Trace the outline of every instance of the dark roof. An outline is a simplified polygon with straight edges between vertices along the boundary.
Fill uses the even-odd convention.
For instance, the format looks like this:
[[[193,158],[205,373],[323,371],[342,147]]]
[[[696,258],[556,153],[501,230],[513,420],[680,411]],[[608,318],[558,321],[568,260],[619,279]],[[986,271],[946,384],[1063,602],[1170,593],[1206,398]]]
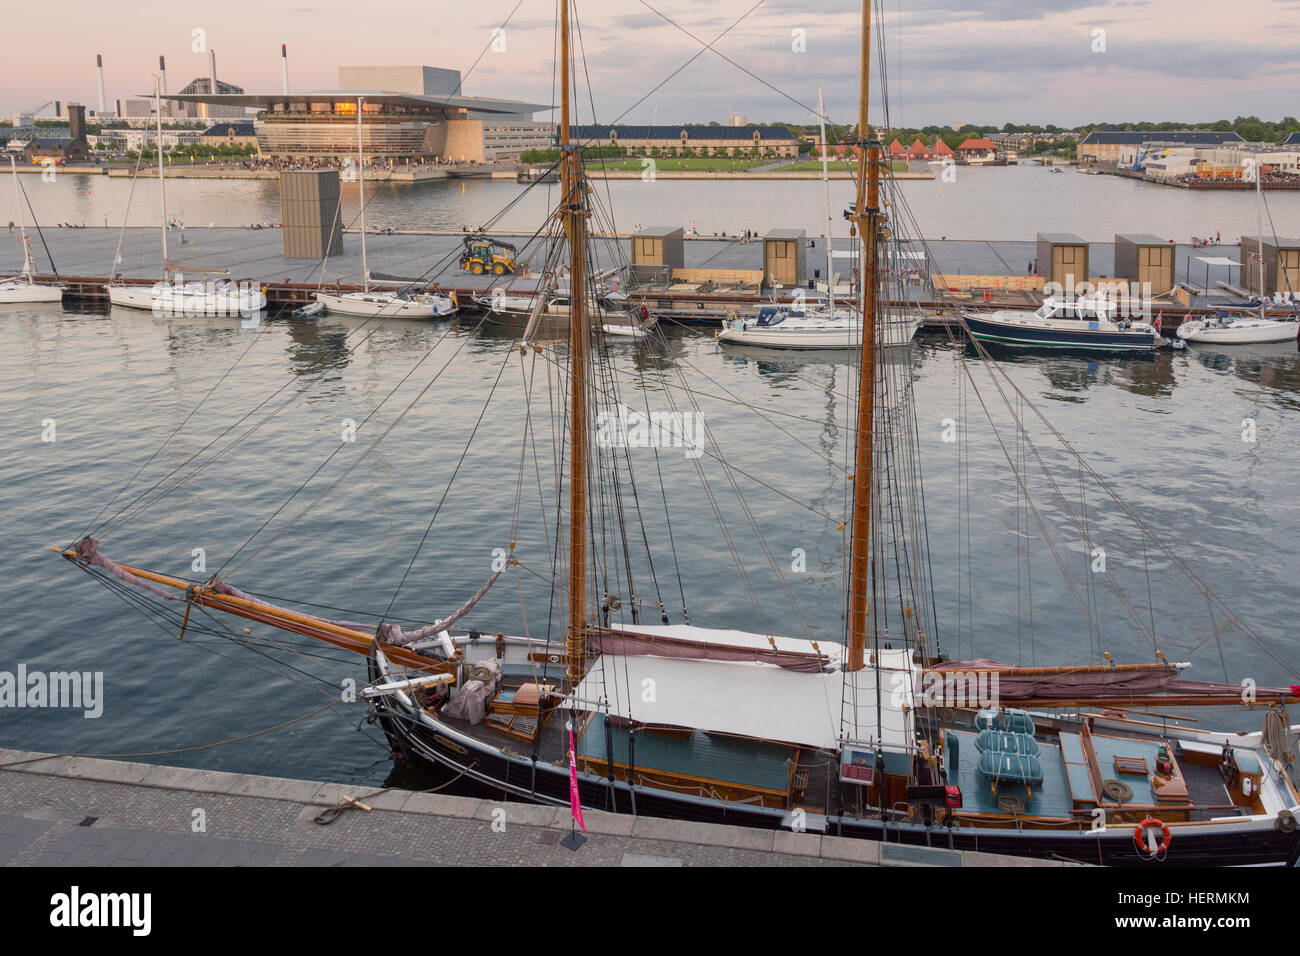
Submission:
[[[1287,136],[1285,140],[1283,140],[1283,145],[1290,146],[1300,146],[1300,132],[1293,132]]]
[[[580,140],[609,140],[611,131],[616,131],[618,138],[678,140],[684,130],[689,139],[702,139],[752,141],[757,130],[760,140],[796,141],[797,137],[784,127],[746,126],[741,127],[688,124],[678,126],[621,124],[616,126],[601,125],[571,126],[571,137]]]
[[[1100,145],[1134,145],[1150,143],[1175,143],[1199,146],[1215,146],[1244,141],[1240,135],[1234,132],[1200,131],[1165,131],[1161,132],[1139,131],[1095,131],[1090,133],[1079,142],[1080,146],[1093,144]]]
[[[230,135],[245,136],[254,136],[254,123],[250,122],[231,122],[217,123],[202,132],[202,136],[226,136]]]

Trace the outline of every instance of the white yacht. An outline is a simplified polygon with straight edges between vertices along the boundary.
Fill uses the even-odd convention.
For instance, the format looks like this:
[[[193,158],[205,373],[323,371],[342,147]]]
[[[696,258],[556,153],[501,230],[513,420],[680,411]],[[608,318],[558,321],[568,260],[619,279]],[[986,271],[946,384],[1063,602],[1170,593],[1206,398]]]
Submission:
[[[1223,313],[1211,318],[1182,323],[1177,330],[1178,338],[1192,343],[1225,345],[1274,343],[1296,340],[1300,328],[1295,317],[1272,319],[1265,317],[1266,295],[1261,294],[1258,315],[1241,314],[1233,316]],[[1256,168],[1253,172],[1256,186],[1259,263],[1258,280],[1261,293],[1265,286],[1264,250],[1262,179]]]
[[[25,226],[25,218],[22,213],[23,201],[19,186],[14,150],[10,147],[9,154],[19,218],[20,238],[23,250],[23,267],[20,273],[12,278],[0,280],[0,304],[55,302],[62,302],[62,290],[59,286],[37,283],[34,279],[34,266]]]
[[[860,347],[862,340],[862,324],[857,312],[839,309],[832,312],[827,308],[798,312],[776,306],[766,306],[759,309],[757,315],[748,318],[733,314],[729,315],[717,337],[720,343],[788,349],[843,349]],[[883,315],[876,331],[877,347],[900,347],[908,345],[921,325],[920,318],[914,311],[899,314],[889,313]]]
[[[315,292],[316,299],[328,313],[367,316],[385,316],[415,318],[446,318],[458,313],[458,303],[454,292],[449,294],[419,293],[394,290],[367,289],[363,291],[345,292]]]
[[[158,119],[158,176],[161,201],[161,240],[163,279],[152,285],[129,285],[116,281],[108,283],[107,292],[112,305],[150,311],[157,315],[180,316],[238,316],[247,318],[262,313],[267,301],[264,291],[252,283],[239,283],[226,280],[184,280],[183,273],[217,276],[229,275],[227,270],[180,262],[168,258],[168,228],[161,125],[160,82],[155,76],[155,112]]]
[[[457,313],[459,305],[454,292],[449,294],[417,292],[406,289],[370,289],[371,278],[367,263],[364,181],[364,157],[362,151],[361,123],[364,97],[358,97],[357,104],[358,183],[360,208],[360,231],[363,287],[361,291],[341,292],[317,291],[315,300],[329,313],[360,316],[376,316],[414,318],[447,318]]]
[[[1272,319],[1264,317],[1261,310],[1260,316],[1249,315],[1235,316],[1221,315],[1205,319],[1186,321],[1179,326],[1176,333],[1179,338],[1190,342],[1204,344],[1254,344],[1284,342],[1297,339],[1300,325],[1296,318]]]

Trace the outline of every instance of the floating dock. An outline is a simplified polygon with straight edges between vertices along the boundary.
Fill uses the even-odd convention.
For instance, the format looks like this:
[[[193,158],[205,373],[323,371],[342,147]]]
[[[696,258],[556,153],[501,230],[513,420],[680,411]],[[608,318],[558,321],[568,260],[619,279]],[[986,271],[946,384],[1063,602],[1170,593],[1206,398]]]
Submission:
[[[284,258],[279,228],[191,227],[167,236],[171,258],[229,270],[229,280],[252,282],[265,289],[272,310],[311,302],[314,291],[325,286],[348,291],[361,288],[360,241],[356,231],[344,234],[344,254],[324,261]],[[1036,308],[1042,301],[1042,278],[1030,274],[1038,250],[1035,241],[992,241],[941,239],[927,243],[931,258],[920,266],[928,275],[942,279],[933,292],[911,301],[926,312],[929,326],[942,328],[963,308]],[[762,272],[763,243],[718,237],[686,237],[685,268],[699,282],[642,286],[632,294],[664,320],[715,324],[729,309],[773,300],[788,301],[792,290],[760,290],[751,277]],[[32,245],[42,280],[60,280],[70,298],[106,299],[108,278],[115,273],[129,283],[152,284],[161,277],[161,241],[158,227],[106,228],[45,228],[44,239],[32,235]],[[371,274],[415,279],[435,290],[456,292],[463,308],[493,284],[518,294],[537,289],[537,272],[523,269],[513,277],[474,276],[458,268],[462,232],[375,232],[366,237]],[[1237,258],[1238,246],[1176,246],[1174,256],[1175,275],[1193,290],[1184,303],[1157,299],[1152,308],[1164,311],[1165,329],[1173,328],[1183,316],[1242,305],[1223,281],[1236,275],[1225,268],[1207,269],[1197,260],[1216,257]],[[596,238],[598,265],[606,268],[626,259],[630,235]],[[1115,243],[1089,243],[1090,274],[1095,278],[1115,275]],[[821,282],[825,266],[823,240],[813,237],[814,246],[805,250],[808,275]],[[21,265],[16,242],[0,248],[0,273],[15,273]],[[498,233],[522,247],[528,235]],[[50,273],[45,244],[59,271]],[[848,272],[850,260],[839,258],[835,266]],[[121,262],[113,267],[121,234]]]

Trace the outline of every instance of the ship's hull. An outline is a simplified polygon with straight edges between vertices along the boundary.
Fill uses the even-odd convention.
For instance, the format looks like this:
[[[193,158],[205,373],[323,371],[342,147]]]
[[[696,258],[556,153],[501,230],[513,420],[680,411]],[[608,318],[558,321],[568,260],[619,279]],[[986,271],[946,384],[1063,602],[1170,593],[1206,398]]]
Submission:
[[[16,304],[54,302],[61,302],[63,297],[62,288],[55,286],[42,285],[19,280],[0,281],[0,304]]]
[[[720,343],[791,350],[808,349],[860,349],[862,340],[861,326],[855,323],[843,322],[812,326],[799,326],[786,322],[771,326],[757,326],[746,323],[737,324],[733,322],[722,330],[717,337]],[[920,324],[913,319],[883,324],[878,332],[877,347],[904,347],[912,340]]]
[[[248,317],[265,309],[266,297],[264,293],[246,287],[212,288],[201,286],[190,287],[122,286],[108,285],[109,302],[115,306],[149,311],[159,315],[182,316],[219,316]]]
[[[1077,329],[1040,325],[1016,321],[1005,321],[968,314],[963,318],[972,336],[979,341],[1014,347],[1115,352],[1151,352],[1163,342],[1155,332],[1094,330],[1087,327],[1087,323],[1080,322]]]
[[[1180,326],[1177,333],[1180,338],[1190,342],[1204,344],[1261,344],[1294,341],[1297,336],[1297,331],[1300,327],[1297,323],[1255,319],[1251,320],[1239,320],[1223,326],[1205,326],[1199,323],[1191,323]]]
[[[332,293],[318,292],[315,296],[329,314],[415,318],[446,318],[455,314],[458,309],[448,301],[436,298],[421,298],[403,297],[385,293]]]
[[[1142,858],[1134,848],[1132,824],[1118,824],[1096,833],[1085,826],[1071,831],[959,826],[951,828],[857,818],[833,813],[805,823],[807,831],[906,845],[1113,866],[1180,867],[1286,864],[1300,854],[1300,831],[1285,833],[1268,820],[1243,820],[1176,828],[1167,853],[1159,863]],[[418,721],[400,703],[382,697],[374,702],[381,725],[393,748],[417,774],[438,785],[453,782],[488,798],[569,808],[570,774],[567,767],[534,759],[526,753],[509,755],[437,721],[432,725]],[[790,811],[723,801],[629,784],[580,772],[577,776],[580,802],[584,809],[699,822],[790,830]],[[371,678],[379,676],[372,661]]]

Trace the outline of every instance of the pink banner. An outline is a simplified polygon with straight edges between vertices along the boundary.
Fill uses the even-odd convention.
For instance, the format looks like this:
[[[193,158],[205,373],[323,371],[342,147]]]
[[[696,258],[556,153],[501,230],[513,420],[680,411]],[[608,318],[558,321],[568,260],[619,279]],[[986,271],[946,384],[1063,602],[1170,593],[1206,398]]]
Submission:
[[[569,745],[570,792],[571,802],[571,813],[581,830],[586,833],[579,796],[575,750],[575,746],[572,725],[568,727]]]

